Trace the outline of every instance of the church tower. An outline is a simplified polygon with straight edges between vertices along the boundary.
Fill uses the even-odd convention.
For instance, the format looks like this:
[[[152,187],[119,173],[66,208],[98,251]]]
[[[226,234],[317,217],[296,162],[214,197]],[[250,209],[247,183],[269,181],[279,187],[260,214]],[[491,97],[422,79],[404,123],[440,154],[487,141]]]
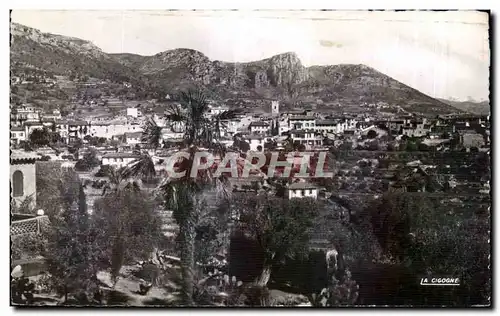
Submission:
[[[272,101],[271,104],[272,112],[271,112],[273,116],[279,116],[279,102],[277,101]]]

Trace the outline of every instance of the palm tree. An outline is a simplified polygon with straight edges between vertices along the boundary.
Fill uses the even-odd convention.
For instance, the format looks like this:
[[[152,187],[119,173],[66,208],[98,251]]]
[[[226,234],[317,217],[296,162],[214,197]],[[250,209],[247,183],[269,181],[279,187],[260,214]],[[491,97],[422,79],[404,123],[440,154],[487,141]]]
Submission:
[[[109,194],[117,194],[125,189],[129,189],[130,188],[136,190],[140,190],[140,186],[137,182],[130,178],[128,176],[126,169],[117,170],[113,168],[111,168],[106,171],[106,175],[108,176],[109,180],[103,187],[102,196]]]
[[[193,274],[196,226],[206,208],[206,204],[210,191],[216,194],[217,200],[228,198],[227,181],[222,177],[214,177],[211,169],[200,171],[195,179],[190,176],[195,154],[200,148],[204,148],[221,157],[225,154],[225,148],[220,142],[220,129],[224,126],[222,121],[234,117],[236,111],[225,111],[212,118],[208,118],[206,114],[209,109],[206,97],[199,91],[189,91],[180,93],[179,98],[180,107],[172,106],[167,110],[166,119],[172,124],[183,122],[183,145],[189,154],[189,158],[181,158],[176,165],[176,169],[187,172],[183,178],[166,178],[157,189],[163,199],[165,208],[173,211],[173,215],[179,227],[181,253],[182,293],[183,305],[193,305]],[[153,159],[149,154],[145,153],[129,165],[123,174],[127,176],[139,176],[149,178],[156,177]],[[153,119],[149,119],[145,126],[142,140],[156,148],[160,145],[162,129]]]

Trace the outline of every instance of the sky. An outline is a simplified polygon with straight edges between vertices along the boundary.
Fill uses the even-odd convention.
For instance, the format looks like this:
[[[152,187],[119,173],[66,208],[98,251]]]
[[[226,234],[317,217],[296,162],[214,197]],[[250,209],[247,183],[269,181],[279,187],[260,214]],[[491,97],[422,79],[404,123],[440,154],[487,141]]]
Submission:
[[[472,11],[438,12],[421,12],[409,11],[401,12],[333,11],[87,11],[40,11],[14,10],[11,15],[11,20],[46,32],[81,38],[90,41],[107,53],[134,53],[144,55],[151,55],[174,48],[191,48],[202,52],[211,59],[233,62],[246,62],[267,58],[273,55],[286,52],[295,52],[305,66],[336,64],[365,64],[433,97],[462,100],[489,100],[489,68],[490,58],[487,14]]]

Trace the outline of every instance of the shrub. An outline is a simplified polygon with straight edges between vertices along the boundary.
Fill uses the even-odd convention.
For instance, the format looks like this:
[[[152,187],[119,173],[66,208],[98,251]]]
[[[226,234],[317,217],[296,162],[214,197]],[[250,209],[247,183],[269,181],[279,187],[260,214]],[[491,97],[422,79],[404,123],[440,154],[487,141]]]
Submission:
[[[38,234],[26,234],[13,237],[11,241],[11,260],[18,260],[26,258],[31,258],[39,256],[44,256],[47,246],[48,242],[46,237],[42,235]]]

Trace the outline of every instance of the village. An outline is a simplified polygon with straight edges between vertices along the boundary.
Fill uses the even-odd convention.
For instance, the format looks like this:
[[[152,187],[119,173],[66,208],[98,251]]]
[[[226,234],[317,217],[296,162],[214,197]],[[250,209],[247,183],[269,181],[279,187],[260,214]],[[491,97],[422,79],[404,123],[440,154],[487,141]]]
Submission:
[[[335,192],[327,192],[325,188],[317,187],[314,196],[320,191],[329,194],[355,193],[375,194],[383,191],[371,189],[392,187],[396,182],[390,180],[395,173],[420,174],[426,177],[433,177],[437,186],[434,192],[442,192],[446,188],[467,194],[488,192],[489,179],[466,171],[471,167],[465,159],[461,166],[452,157],[472,157],[481,152],[490,154],[489,116],[458,115],[429,118],[412,116],[372,117],[363,114],[353,115],[319,113],[311,109],[280,110],[279,101],[270,101],[268,113],[239,111],[235,118],[221,121],[221,141],[229,151],[248,153],[291,151],[327,152],[335,156],[335,174],[333,178],[338,186]],[[102,167],[122,168],[128,165],[140,156],[144,151],[155,157],[158,169],[162,169],[162,162],[166,160],[183,137],[182,126],[174,126],[164,119],[165,109],[148,101],[114,104],[110,102],[105,106],[94,104],[77,105],[78,114],[71,113],[63,117],[58,109],[48,113],[29,105],[13,106],[11,113],[11,149],[22,154],[32,143],[29,153],[42,161],[61,161],[66,166],[73,166],[94,182],[103,179],[95,176]],[[142,140],[143,125],[149,118],[161,127],[162,147],[156,148]],[[57,136],[56,142],[38,145],[38,136],[45,137],[34,130],[47,132]],[[214,103],[207,115],[214,117],[230,108]],[[94,153],[96,161],[90,166],[79,166],[88,152]],[[18,200],[37,192],[25,192],[20,196],[13,196]],[[450,157],[454,165],[441,163],[445,157]],[[414,188],[415,192],[425,192],[426,187]],[[113,114],[108,111],[108,107],[114,107]],[[299,191],[294,196],[301,196]],[[173,101],[166,104],[177,104]]]
[[[293,44],[287,53],[280,46],[267,55],[250,54],[245,58],[229,61],[226,47],[217,54],[179,43],[163,43],[160,51],[107,50],[108,42],[95,42],[94,33],[83,39],[50,33],[15,22],[11,25],[10,130],[10,246],[11,304],[16,306],[267,307],[411,306],[416,307],[444,307],[491,306],[492,137],[486,84],[481,90],[467,81],[485,82],[487,66],[469,79],[449,61],[431,65],[437,71],[431,75],[421,66],[395,72],[393,60],[367,45],[364,37],[358,38],[362,53],[351,49],[344,60],[325,49],[345,50],[342,45],[321,39],[306,54]],[[131,11],[115,15],[122,24],[126,15],[135,16],[144,25],[157,17]],[[488,22],[478,23],[455,23],[455,27],[480,27],[477,38],[486,34]],[[319,24],[304,43],[304,48],[325,28]],[[265,21],[280,24],[284,19],[253,20],[252,29]],[[232,41],[235,51],[243,52],[238,34]],[[100,22],[95,12],[82,17]],[[393,36],[394,47],[399,47],[401,36]],[[435,77],[439,71],[447,76],[445,81]],[[271,42],[283,39],[278,31]]]

